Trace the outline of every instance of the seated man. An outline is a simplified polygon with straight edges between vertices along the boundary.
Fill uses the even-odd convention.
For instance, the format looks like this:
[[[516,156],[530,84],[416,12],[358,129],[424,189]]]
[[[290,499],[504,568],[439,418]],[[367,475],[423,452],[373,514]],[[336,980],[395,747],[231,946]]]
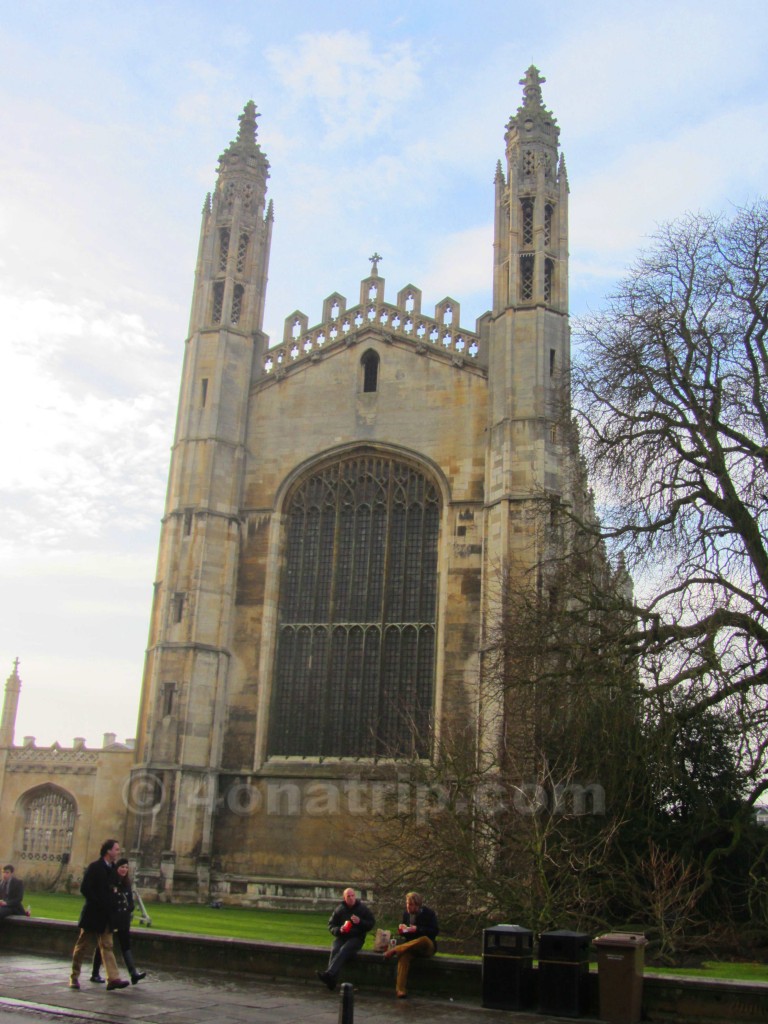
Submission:
[[[14,865],[6,864],[2,870],[2,881],[0,881],[0,919],[10,916],[25,916],[26,912],[23,906],[24,890],[24,881],[14,876]]]
[[[340,971],[346,961],[355,956],[363,946],[366,934],[375,926],[375,919],[371,910],[358,899],[353,888],[346,888],[343,893],[343,902],[339,904],[330,917],[328,927],[334,937],[328,965],[324,972],[317,971],[318,976],[332,992],[335,989]]]
[[[383,952],[385,960],[397,955],[398,961],[396,988],[396,997],[405,999],[407,995],[406,987],[411,962],[414,956],[423,957],[432,957],[437,949],[436,938],[439,932],[437,917],[434,911],[424,904],[422,895],[410,891],[406,896],[406,907],[398,930],[402,943]]]

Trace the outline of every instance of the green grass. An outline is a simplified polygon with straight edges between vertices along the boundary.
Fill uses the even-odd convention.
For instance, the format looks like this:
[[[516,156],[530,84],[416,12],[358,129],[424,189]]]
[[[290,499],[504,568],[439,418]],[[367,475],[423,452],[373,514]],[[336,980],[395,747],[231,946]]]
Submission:
[[[226,907],[216,910],[207,906],[163,903],[147,903],[147,909],[154,928],[180,932],[326,947],[332,941],[327,929],[329,913],[325,912],[279,911]],[[768,965],[759,963],[744,963],[707,961],[699,968],[660,968],[650,965],[646,969],[655,973],[749,981],[768,982]],[[26,903],[32,907],[33,916],[73,921],[78,919],[83,903],[81,896],[47,893],[27,893]],[[134,915],[134,929],[140,929],[138,913]],[[394,921],[377,922],[383,927],[393,927]]]
[[[695,977],[753,982],[768,982],[768,965],[760,963],[705,961],[700,968],[657,968],[652,966],[647,969],[653,972],[663,974],[681,975]]]
[[[147,903],[147,910],[154,928],[184,932],[327,947],[331,940],[327,927],[329,914],[325,912],[275,911],[237,907],[226,907],[216,910],[207,906],[163,903]],[[64,920],[77,921],[83,904],[82,896],[46,893],[27,893],[25,902],[32,907],[33,916]],[[135,912],[133,927],[140,930],[139,915]]]

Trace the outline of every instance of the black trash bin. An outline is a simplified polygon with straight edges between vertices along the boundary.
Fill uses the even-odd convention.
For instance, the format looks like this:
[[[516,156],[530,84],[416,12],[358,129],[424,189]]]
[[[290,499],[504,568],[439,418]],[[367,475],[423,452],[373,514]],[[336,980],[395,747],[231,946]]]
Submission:
[[[482,988],[482,1007],[507,1010],[521,1010],[533,1008],[534,1002],[533,949],[533,931],[514,925],[500,925],[483,930]]]
[[[597,952],[600,1018],[612,1024],[637,1024],[641,1021],[644,960],[644,947],[648,943],[644,935],[633,933],[610,933],[594,939]]]
[[[589,1005],[589,956],[590,938],[588,934],[562,930],[541,933],[539,941],[538,970],[539,1006],[540,1012],[557,1016],[578,1017],[587,1012]]]

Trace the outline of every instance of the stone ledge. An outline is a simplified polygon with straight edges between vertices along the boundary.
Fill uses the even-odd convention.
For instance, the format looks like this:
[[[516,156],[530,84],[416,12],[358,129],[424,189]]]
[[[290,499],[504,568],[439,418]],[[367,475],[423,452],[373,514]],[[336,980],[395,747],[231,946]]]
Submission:
[[[264,942],[227,937],[182,933],[138,926],[131,933],[138,963],[179,970],[224,972],[315,983],[314,972],[325,968],[329,949],[296,944]],[[768,1021],[768,983],[730,981],[682,976],[647,974],[644,979],[643,1002],[644,1021],[711,1024]],[[412,970],[412,986],[421,994],[481,1005],[481,961],[440,955],[430,960],[415,961]],[[0,948],[70,957],[77,933],[76,923],[40,918],[9,917],[0,925]],[[372,951],[363,951],[345,970],[344,979],[367,989],[391,991],[394,985],[394,966]],[[598,1016],[598,976],[593,970],[590,975],[590,1015]]]

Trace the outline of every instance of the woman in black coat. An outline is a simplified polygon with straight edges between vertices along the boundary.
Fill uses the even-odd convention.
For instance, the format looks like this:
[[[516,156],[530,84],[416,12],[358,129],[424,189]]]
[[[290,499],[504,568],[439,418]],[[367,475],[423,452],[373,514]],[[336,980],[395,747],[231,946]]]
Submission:
[[[384,954],[385,960],[397,955],[398,963],[396,985],[396,998],[405,998],[407,994],[406,987],[411,962],[414,956],[421,957],[432,957],[436,951],[436,937],[439,931],[437,916],[433,910],[424,904],[422,895],[411,891],[406,896],[406,907],[398,931],[402,941],[396,946],[389,948]]]
[[[115,877],[111,886],[109,925],[116,932],[123,957],[131,978],[131,983],[134,985],[147,976],[145,972],[139,972],[135,964],[131,948],[130,930],[131,918],[134,908],[132,885],[129,875],[129,866],[126,858],[118,859],[115,865]],[[100,975],[101,959],[100,950],[97,945],[93,961],[91,981],[97,983],[104,982]]]

